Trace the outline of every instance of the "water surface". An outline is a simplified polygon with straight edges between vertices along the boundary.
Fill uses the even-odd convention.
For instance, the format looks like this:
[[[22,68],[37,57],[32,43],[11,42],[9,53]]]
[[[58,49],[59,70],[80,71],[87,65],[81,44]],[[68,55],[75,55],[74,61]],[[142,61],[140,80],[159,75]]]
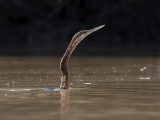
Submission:
[[[59,57],[0,57],[0,120],[71,120],[140,120],[152,120],[150,119],[159,120],[160,118],[160,77],[159,73],[160,69],[160,59],[155,57],[122,57],[124,58],[116,57],[109,58],[105,57],[98,57],[100,58],[89,57],[79,58],[73,57],[70,62],[70,90],[45,91],[41,89],[46,88],[58,88],[60,82]],[[25,90],[32,90],[30,91],[23,91]]]

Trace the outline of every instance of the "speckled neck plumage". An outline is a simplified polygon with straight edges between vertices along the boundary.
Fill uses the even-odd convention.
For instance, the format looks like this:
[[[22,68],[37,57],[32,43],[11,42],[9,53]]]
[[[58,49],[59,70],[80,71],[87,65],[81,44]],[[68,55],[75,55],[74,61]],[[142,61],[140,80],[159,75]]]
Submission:
[[[76,47],[85,37],[94,32],[100,29],[106,25],[102,25],[100,26],[99,26],[95,28],[88,30],[82,30],[74,35],[64,54],[62,58],[61,57],[60,65],[60,69],[62,74],[61,78],[61,82],[60,87],[62,89],[68,89],[69,85],[68,79],[69,75],[69,71],[68,64],[70,57],[72,53]]]

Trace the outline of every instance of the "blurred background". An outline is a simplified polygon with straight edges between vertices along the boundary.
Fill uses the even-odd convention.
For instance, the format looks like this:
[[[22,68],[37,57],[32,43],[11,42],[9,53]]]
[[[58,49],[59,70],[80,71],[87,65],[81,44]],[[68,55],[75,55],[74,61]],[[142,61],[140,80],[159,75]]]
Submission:
[[[0,55],[19,55],[42,56],[51,56],[58,55],[62,56],[72,37],[75,33],[79,31],[85,29],[89,29],[103,24],[107,25],[104,28],[89,36],[77,47],[75,55],[89,55],[116,56],[156,56],[160,55],[160,0],[0,0]]]

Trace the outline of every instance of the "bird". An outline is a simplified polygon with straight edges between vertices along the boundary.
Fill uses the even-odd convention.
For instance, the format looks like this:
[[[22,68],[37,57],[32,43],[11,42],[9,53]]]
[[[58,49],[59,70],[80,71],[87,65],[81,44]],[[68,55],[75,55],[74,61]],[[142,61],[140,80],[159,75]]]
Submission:
[[[60,68],[62,76],[61,77],[60,89],[68,89],[69,87],[69,69],[68,65],[70,57],[72,53],[78,44],[86,37],[92,33],[104,27],[106,25],[102,25],[88,30],[82,30],[76,33],[72,38],[64,54],[61,59],[60,64]]]

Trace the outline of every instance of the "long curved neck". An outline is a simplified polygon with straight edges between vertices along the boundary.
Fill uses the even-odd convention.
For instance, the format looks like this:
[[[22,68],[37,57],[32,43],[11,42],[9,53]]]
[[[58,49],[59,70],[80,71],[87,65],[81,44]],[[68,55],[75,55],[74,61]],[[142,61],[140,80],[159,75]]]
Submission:
[[[69,74],[69,70],[68,65],[70,57],[72,53],[78,44],[81,40],[79,40],[76,42],[74,41],[77,41],[73,38],[67,48],[62,58],[61,57],[60,67],[62,75],[61,79],[61,83],[60,88],[62,89],[66,89],[69,87],[68,83],[69,85],[68,80]]]
[[[61,79],[61,83],[60,88],[63,89],[68,89],[69,85],[68,78],[69,74],[69,70],[68,65],[70,57],[72,53],[76,47],[85,37],[94,32],[100,29],[106,25],[102,25],[100,26],[99,26],[95,28],[88,30],[83,30],[75,34],[72,39],[65,52],[62,58],[61,57],[60,67],[62,75]]]

